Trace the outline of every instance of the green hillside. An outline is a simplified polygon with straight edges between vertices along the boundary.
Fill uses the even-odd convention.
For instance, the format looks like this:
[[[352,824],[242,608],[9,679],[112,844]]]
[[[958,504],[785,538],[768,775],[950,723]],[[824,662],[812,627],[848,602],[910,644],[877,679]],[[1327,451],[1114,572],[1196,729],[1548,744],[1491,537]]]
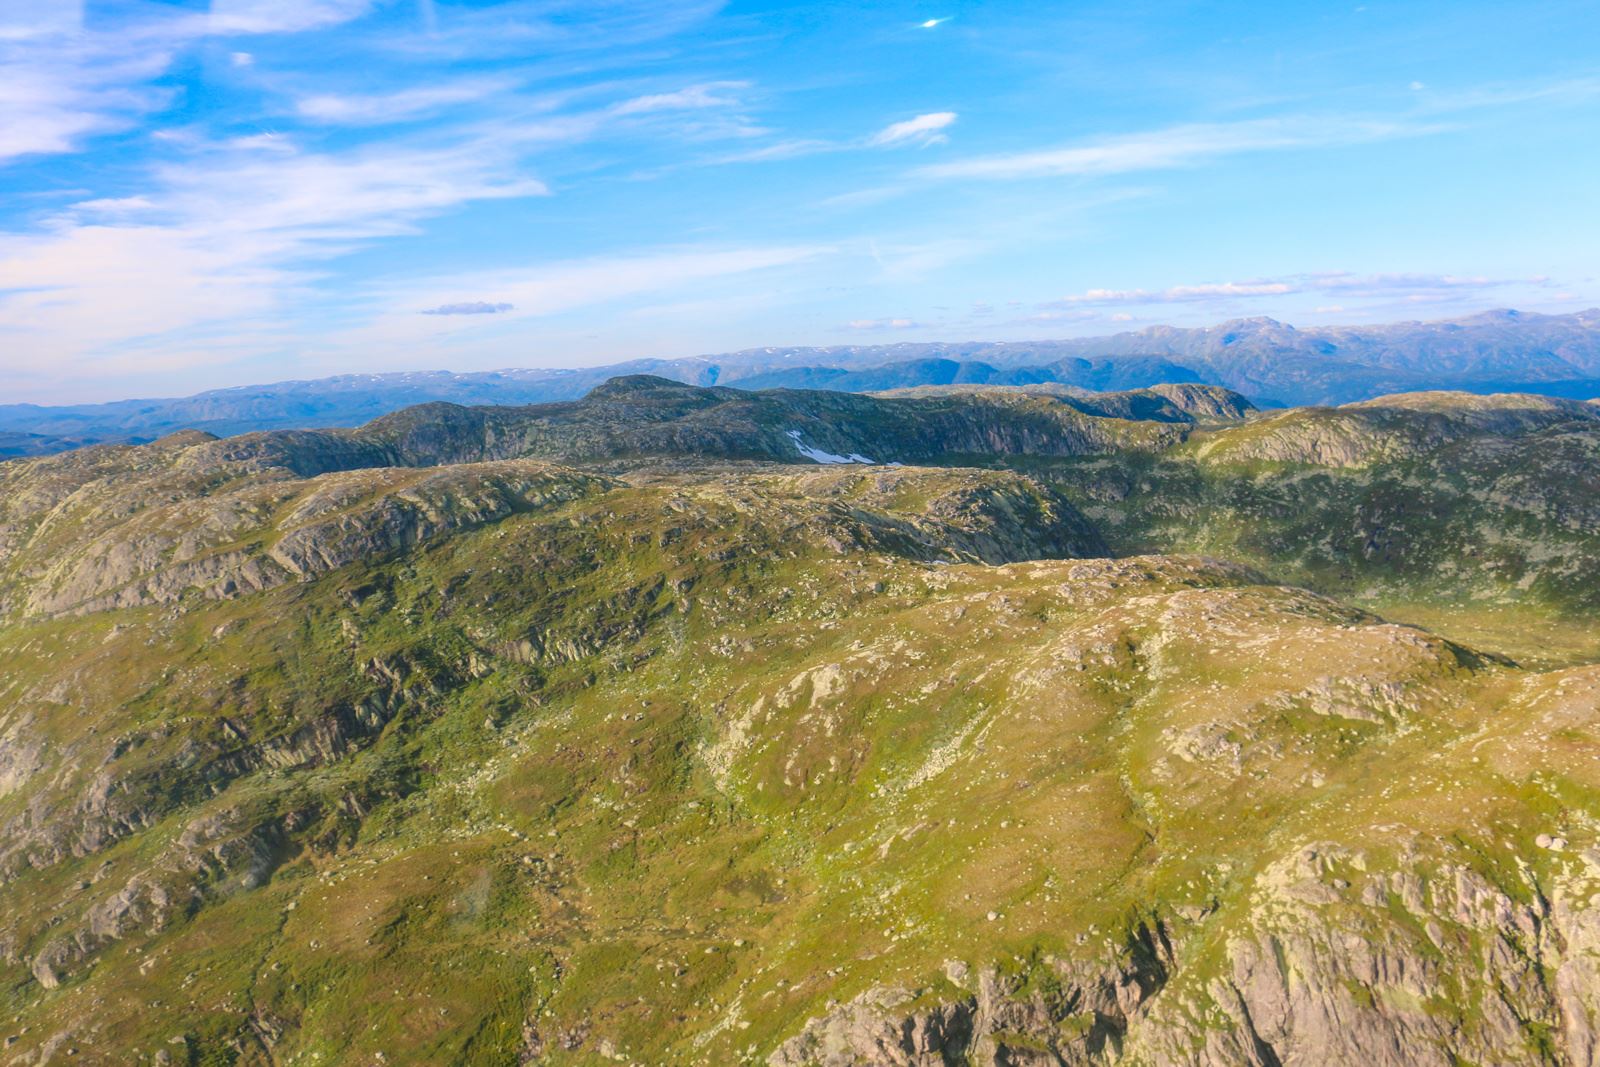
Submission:
[[[1600,1044],[1600,638],[1596,638],[1600,407],[1517,397],[1407,396],[1336,408],[1253,414],[1220,391],[1103,401],[993,389],[906,398],[704,389],[633,377],[571,403],[499,410],[426,404],[352,430],[179,437],[0,463],[0,1054],[19,1064],[1031,1064],[1590,1063]],[[816,464],[806,450],[877,462]]]

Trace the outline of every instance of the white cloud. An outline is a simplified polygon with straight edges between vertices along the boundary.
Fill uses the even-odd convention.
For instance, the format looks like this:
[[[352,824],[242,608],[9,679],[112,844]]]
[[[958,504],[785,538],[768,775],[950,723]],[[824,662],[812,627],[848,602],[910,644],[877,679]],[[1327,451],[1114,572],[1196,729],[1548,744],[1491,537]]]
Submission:
[[[708,161],[713,164],[753,163],[779,161],[830,152],[840,151],[841,146],[833,142],[810,139],[798,139],[778,142],[759,148],[724,154]]]
[[[57,388],[126,373],[197,367],[319,345],[323,329],[357,329],[364,316],[390,314],[383,294],[368,285],[324,285],[334,259],[377,240],[416,233],[426,220],[478,201],[545,195],[549,190],[529,173],[531,153],[593,138],[609,127],[662,136],[750,132],[719,110],[734,106],[745,82],[710,81],[590,110],[566,110],[577,97],[616,94],[590,71],[621,60],[570,59],[579,50],[657,40],[715,12],[719,0],[685,0],[664,5],[646,0],[513,0],[500,4],[441,8],[438,34],[383,38],[411,61],[482,59],[514,37],[519,54],[536,42],[547,63],[514,75],[416,79],[394,92],[339,93],[324,70],[286,74],[278,50],[230,51],[223,41],[205,75],[212,79],[242,78],[241,87],[282,92],[282,77],[304,78],[295,117],[322,125],[369,126],[406,120],[506,93],[566,62],[585,83],[567,93],[522,96],[490,116],[362,143],[362,134],[341,134],[331,151],[311,151],[319,133],[251,132],[244,110],[227,134],[205,123],[148,127],[142,179],[119,162],[105,190],[77,190],[78,203],[45,216],[15,214],[11,232],[0,231],[0,334],[10,355],[0,355],[0,391],[29,381],[32,367],[49,366]],[[147,125],[180,91],[156,85],[180,56],[197,55],[208,38],[315,31],[350,22],[376,9],[378,0],[214,0],[200,5],[129,4],[86,26],[73,0],[0,0],[0,159],[84,150],[92,137]],[[780,250],[618,259],[511,278],[507,298],[488,286],[441,303],[442,291],[418,293],[408,312],[419,329],[446,330],[484,292],[494,293],[495,313],[472,316],[487,321],[531,314],[623,293],[665,291],[702,279],[789,261]],[[416,309],[453,310],[455,315],[419,316]],[[672,114],[711,111],[703,121]]]
[[[909,318],[888,318],[884,319],[854,320],[847,323],[846,327],[851,330],[860,331],[900,330],[917,328],[919,324]]]
[[[0,41],[18,41],[74,33],[82,29],[84,13],[84,0],[50,0],[42,3],[38,0],[0,0]]]
[[[1490,84],[1463,90],[1442,92],[1430,91],[1426,100],[1419,103],[1420,111],[1429,114],[1454,113],[1496,109],[1530,103],[1548,104],[1558,106],[1589,104],[1600,96],[1600,77],[1590,76],[1551,81]]]
[[[481,301],[466,302],[442,305],[438,307],[423,310],[421,314],[441,316],[498,314],[514,310],[514,305],[502,302],[496,303]]]
[[[357,95],[321,94],[304,96],[295,103],[299,116],[323,123],[347,125],[375,125],[409,120],[455,106],[475,102],[510,90],[518,84],[509,78],[473,78],[444,84],[419,87],[390,93]]]
[[[410,51],[450,57],[466,54],[482,57],[504,54],[527,55],[531,47],[543,54],[597,50],[608,52],[652,42],[677,34],[715,15],[725,6],[726,0],[552,0],[502,0],[492,3],[443,5],[426,39],[408,42]]]
[[[1360,275],[1344,272],[1322,272],[1302,276],[1304,291],[1346,293],[1372,296],[1389,295],[1397,291],[1416,291],[1439,292],[1455,290],[1476,290],[1497,288],[1520,283],[1540,285],[1547,283],[1549,279],[1497,279],[1484,276],[1465,276],[1442,274],[1404,273],[1387,273]]]
[[[89,136],[126,128],[171,99],[171,91],[139,84],[165,70],[171,54],[156,46],[141,54],[123,54],[95,38],[70,34],[21,40],[0,40],[0,164],[24,156],[76,151]]]
[[[702,280],[762,271],[803,263],[834,251],[830,246],[803,245],[722,249],[695,248],[543,264],[532,268],[474,272],[418,281],[383,294],[383,300],[397,313],[420,302],[418,297],[427,292],[447,305],[473,302],[472,293],[492,292],[515,306],[514,317],[544,316],[642,294],[671,291]]]
[[[0,235],[0,331],[26,338],[31,360],[51,360],[63,378],[86,375],[143,347],[181,352],[185,334],[223,327],[239,335],[290,320],[289,303],[302,294],[318,262],[372,239],[408,232],[421,219],[472,201],[538,195],[546,191],[540,182],[518,175],[514,159],[481,144],[440,149],[380,148],[335,157],[290,151],[268,154],[224,148],[158,170],[153,190],[145,196],[84,202],[52,218],[38,232]]]
[[[373,0],[212,0],[206,28],[209,33],[222,35],[288,33],[328,27],[353,20],[367,13],[373,6]]]
[[[1320,272],[1246,281],[1179,285],[1160,290],[1095,288],[1048,302],[1041,307],[1057,308],[1222,302],[1304,294],[1331,294],[1429,299],[1437,294],[1465,290],[1486,290],[1518,284],[1547,284],[1548,280],[1514,280],[1434,274],[1402,273],[1359,275],[1347,272]]]
[[[741,103],[736,96],[728,95],[727,91],[747,88],[747,82],[722,81],[693,85],[678,91],[640,96],[619,103],[611,109],[613,114],[624,116],[669,111],[735,107]]]
[[[824,245],[696,247],[657,250],[597,258],[549,261],[518,268],[444,275],[376,288],[352,297],[362,322],[318,339],[319,358],[343,367],[402,354],[417,366],[494,361],[502,365],[508,347],[519,353],[542,350],[555,337],[581,330],[575,339],[595,340],[589,320],[567,318],[568,314],[600,307],[616,307],[610,338],[626,331],[620,324],[641,314],[647,319],[673,313],[672,307],[693,307],[693,325],[702,329],[741,308],[768,305],[781,274],[835,254],[838,249]],[[474,302],[486,291],[515,309],[494,315],[420,316],[417,307]],[[641,344],[660,345],[659,335],[640,337]],[[616,355],[638,355],[637,349]]]
[[[940,132],[953,124],[959,118],[955,112],[939,112],[920,115],[908,120],[891,124],[873,136],[868,143],[873,146],[893,146],[907,144],[927,145],[946,142],[947,138]]]
[[[118,198],[103,198],[84,201],[71,205],[72,210],[83,213],[120,214],[149,211],[156,206],[149,198],[142,196]]]
[[[1196,302],[1244,297],[1278,296],[1300,291],[1290,283],[1278,281],[1256,281],[1239,283],[1232,282],[1177,286],[1155,292],[1139,289],[1132,290],[1092,289],[1051,302],[1048,306],[1061,307],[1088,305],[1113,305]]]
[[[182,49],[208,36],[294,32],[327,27],[359,17],[371,8],[373,0],[214,0],[207,14],[155,5],[133,8],[137,16],[117,24],[84,23],[82,4],[64,0],[0,0],[0,165],[18,157],[79,151],[92,136],[128,129],[174,100],[174,90],[152,84],[170,65]],[[235,52],[229,55],[233,67],[248,66],[253,60],[249,53]]]
[[[1305,118],[1251,120],[1234,123],[1182,125],[1146,133],[1107,138],[1083,144],[1038,151],[981,157],[920,167],[915,173],[922,178],[940,179],[1011,180],[1068,176],[1105,175],[1182,167],[1233,154],[1256,151],[1354,144],[1433,132],[1440,127],[1393,121]]]
[[[1053,309],[1040,311],[1034,314],[1013,320],[1013,324],[1038,324],[1068,322],[1074,323],[1097,320],[1101,317],[1098,312],[1084,309],[1066,310]]]

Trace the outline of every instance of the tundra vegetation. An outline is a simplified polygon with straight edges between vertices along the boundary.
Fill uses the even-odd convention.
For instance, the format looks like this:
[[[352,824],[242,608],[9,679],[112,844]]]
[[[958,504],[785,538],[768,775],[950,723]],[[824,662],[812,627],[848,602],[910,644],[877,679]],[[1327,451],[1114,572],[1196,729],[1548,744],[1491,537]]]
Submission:
[[[349,430],[180,435],[0,463],[0,1059],[15,1064],[899,1064],[1593,1064],[1600,1046],[1600,406],[1532,396],[1431,393],[1264,413],[1219,386],[1166,386],[1123,393],[924,386],[910,396],[718,389],[641,377],[613,379],[581,401],[507,409],[424,404]]]

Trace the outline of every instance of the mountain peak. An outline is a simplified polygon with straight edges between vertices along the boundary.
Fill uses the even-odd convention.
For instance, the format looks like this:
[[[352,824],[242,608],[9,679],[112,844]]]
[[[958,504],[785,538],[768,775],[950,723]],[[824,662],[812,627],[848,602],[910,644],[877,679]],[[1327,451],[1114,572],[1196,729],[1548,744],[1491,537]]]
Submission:
[[[1256,316],[1225,321],[1214,329],[1220,331],[1229,332],[1276,330],[1294,331],[1296,327],[1266,316]]]
[[[587,395],[589,399],[599,400],[631,398],[646,394],[684,394],[698,392],[697,387],[676,380],[649,374],[634,374],[612,377],[593,388]]]
[[[1456,320],[1458,323],[1471,324],[1515,323],[1537,316],[1533,313],[1526,312],[1511,308],[1499,308],[1488,310]]]

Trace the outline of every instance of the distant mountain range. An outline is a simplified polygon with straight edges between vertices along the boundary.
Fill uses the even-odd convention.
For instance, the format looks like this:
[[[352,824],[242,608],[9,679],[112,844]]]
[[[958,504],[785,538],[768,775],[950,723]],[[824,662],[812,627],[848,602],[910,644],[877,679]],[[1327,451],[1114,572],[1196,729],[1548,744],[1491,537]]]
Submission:
[[[1264,406],[1340,404],[1420,389],[1451,389],[1475,393],[1524,392],[1583,399],[1600,396],[1600,308],[1563,316],[1503,310],[1440,322],[1301,329],[1267,318],[1235,320],[1207,328],[1156,327],[1105,337],[1032,342],[939,342],[817,348],[761,348],[712,357],[671,360],[642,360],[596,368],[507,370],[475,373],[417,372],[346,376],[216,390],[185,398],[136,400],[74,406],[0,405],[0,457],[45,454],[97,442],[150,440],[181,429],[200,429],[221,435],[294,427],[353,426],[424,401],[517,405],[576,399],[612,376],[645,373],[698,385],[729,385],[744,389],[801,388],[870,392],[948,385],[1005,386],[1057,383],[1100,392],[1187,382],[1225,386]]]

